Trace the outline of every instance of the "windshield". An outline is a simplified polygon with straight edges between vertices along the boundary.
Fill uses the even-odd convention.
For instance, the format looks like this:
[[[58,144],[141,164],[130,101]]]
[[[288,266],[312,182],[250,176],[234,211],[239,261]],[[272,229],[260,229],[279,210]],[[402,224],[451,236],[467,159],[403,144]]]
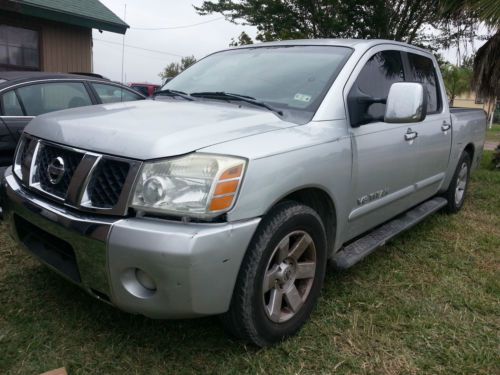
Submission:
[[[236,49],[213,54],[200,61],[166,84],[161,88],[180,91],[190,94],[204,92],[222,92],[248,96],[283,111],[291,121],[294,116],[298,122],[310,120],[314,114],[324,96],[352,51],[350,48],[330,46],[288,46],[284,47],[265,47]]]

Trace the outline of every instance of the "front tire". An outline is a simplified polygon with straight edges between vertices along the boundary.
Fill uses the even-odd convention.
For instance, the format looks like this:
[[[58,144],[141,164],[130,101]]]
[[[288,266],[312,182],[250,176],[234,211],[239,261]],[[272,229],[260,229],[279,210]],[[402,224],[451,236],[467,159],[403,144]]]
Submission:
[[[456,213],[462,208],[465,198],[469,182],[471,163],[471,158],[468,152],[464,152],[461,156],[452,180],[448,189],[444,195],[448,202],[445,210],[449,213]]]
[[[318,214],[310,207],[293,202],[285,202],[277,206],[263,219],[248,249],[242,264],[229,310],[222,318],[224,326],[233,334],[258,346],[263,347],[279,342],[297,332],[308,319],[318,299],[324,280],[327,258],[325,229]]]

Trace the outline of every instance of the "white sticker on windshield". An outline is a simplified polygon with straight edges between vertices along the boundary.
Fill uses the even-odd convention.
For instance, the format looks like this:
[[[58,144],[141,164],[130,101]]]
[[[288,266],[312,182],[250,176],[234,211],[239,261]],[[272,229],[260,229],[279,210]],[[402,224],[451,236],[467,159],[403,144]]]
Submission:
[[[298,93],[294,95],[294,100],[305,102],[310,102],[311,98],[311,96],[309,95]]]

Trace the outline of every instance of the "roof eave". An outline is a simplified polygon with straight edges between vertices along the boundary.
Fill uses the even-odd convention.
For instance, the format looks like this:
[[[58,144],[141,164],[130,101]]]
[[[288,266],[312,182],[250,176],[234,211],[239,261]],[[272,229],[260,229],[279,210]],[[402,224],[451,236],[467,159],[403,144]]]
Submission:
[[[125,23],[114,23],[88,17],[83,17],[73,14],[49,8],[45,8],[28,4],[20,4],[21,13],[26,15],[45,19],[60,22],[63,18],[65,23],[92,29],[103,30],[121,34],[125,34],[127,30],[130,26]]]

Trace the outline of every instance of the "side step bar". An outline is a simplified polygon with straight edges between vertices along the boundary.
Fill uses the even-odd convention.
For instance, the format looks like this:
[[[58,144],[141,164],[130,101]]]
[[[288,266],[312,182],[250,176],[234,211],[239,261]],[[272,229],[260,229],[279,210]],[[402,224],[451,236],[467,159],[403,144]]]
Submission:
[[[364,258],[383,245],[398,234],[408,229],[421,221],[428,216],[436,212],[447,204],[447,200],[441,197],[437,197],[427,201],[400,215],[394,219],[386,223],[364,236],[346,246],[336,253],[332,259],[334,268],[342,270],[349,268]]]

